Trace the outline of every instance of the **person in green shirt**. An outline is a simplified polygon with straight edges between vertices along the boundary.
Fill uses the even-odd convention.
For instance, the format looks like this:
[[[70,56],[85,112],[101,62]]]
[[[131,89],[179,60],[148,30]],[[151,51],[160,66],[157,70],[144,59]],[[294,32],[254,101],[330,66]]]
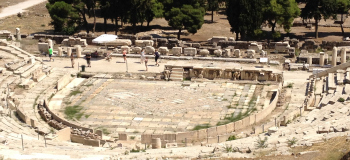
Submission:
[[[51,47],[49,45],[49,51],[48,49],[49,53],[50,61],[51,63],[53,51]]]

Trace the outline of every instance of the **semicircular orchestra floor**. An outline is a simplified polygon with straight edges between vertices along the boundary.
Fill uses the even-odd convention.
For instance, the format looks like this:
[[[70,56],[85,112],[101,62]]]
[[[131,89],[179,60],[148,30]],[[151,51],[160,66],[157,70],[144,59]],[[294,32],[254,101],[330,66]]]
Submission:
[[[211,126],[216,126],[218,122],[225,122],[225,117],[236,116],[247,111],[251,108],[258,106],[256,99],[258,96],[256,90],[262,90],[263,86],[250,84],[218,83],[207,82],[201,83],[189,83],[185,86],[181,83],[177,82],[155,81],[123,80],[113,79],[99,79],[91,78],[76,88],[79,94],[67,96],[64,101],[70,106],[74,105],[83,107],[83,111],[86,116],[82,116],[79,122],[92,128],[104,128],[110,131],[133,133],[165,133],[180,132],[192,130],[199,125],[208,124]]]

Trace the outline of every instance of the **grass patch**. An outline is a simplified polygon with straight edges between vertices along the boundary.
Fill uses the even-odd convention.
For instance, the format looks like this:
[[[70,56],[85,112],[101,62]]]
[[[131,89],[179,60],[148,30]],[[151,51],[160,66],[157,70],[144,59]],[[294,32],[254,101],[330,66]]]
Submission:
[[[72,91],[69,95],[70,96],[74,96],[78,94],[82,93],[82,92],[78,90],[76,90]]]
[[[291,146],[297,143],[298,140],[294,137],[291,139],[287,139],[289,147],[290,146]]]
[[[74,118],[78,120],[82,119],[81,118],[84,114],[84,112],[82,112],[83,108],[84,107],[76,105],[74,106],[69,106],[64,109],[64,112],[66,116],[66,118],[72,120]]]
[[[344,102],[346,100],[344,98],[340,98],[339,97],[338,102]]]
[[[232,135],[228,137],[227,141],[237,140],[235,139],[237,139],[235,135]]]
[[[285,87],[289,88],[293,88],[293,83],[287,83],[289,84]]]
[[[192,129],[194,130],[199,130],[209,128],[211,127],[209,123],[205,124],[199,125],[197,125]]]
[[[236,116],[234,116],[234,113],[232,113],[228,115],[225,116],[224,120],[217,123],[216,126],[218,126],[225,125],[229,123],[238,121],[248,116],[249,116],[249,114],[257,110],[255,107],[254,108],[250,108],[246,110],[247,111],[243,113],[241,112]]]
[[[130,139],[133,140],[135,139],[135,136],[130,136]]]
[[[267,143],[268,138],[266,137],[263,139],[259,138],[261,137],[259,135],[258,138],[256,142],[256,147],[259,148],[267,148],[268,144]]]

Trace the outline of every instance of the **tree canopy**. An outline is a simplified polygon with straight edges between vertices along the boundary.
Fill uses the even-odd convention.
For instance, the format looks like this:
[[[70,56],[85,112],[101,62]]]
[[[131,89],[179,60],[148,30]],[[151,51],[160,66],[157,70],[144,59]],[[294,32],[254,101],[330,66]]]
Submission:
[[[175,1],[169,0],[164,0],[163,2],[165,14],[164,13],[165,18],[168,22],[169,26],[179,30],[177,38],[180,39],[181,31],[185,29],[190,33],[197,33],[197,29],[198,31],[202,26],[204,22],[205,9],[205,5],[204,1],[200,0],[179,0]]]
[[[306,0],[306,3],[305,8],[302,9],[301,16],[304,19],[314,19],[315,21],[315,38],[318,38],[318,25],[319,21],[323,18],[325,20],[331,17],[334,17],[335,14],[337,9],[337,5],[336,1],[338,0]]]

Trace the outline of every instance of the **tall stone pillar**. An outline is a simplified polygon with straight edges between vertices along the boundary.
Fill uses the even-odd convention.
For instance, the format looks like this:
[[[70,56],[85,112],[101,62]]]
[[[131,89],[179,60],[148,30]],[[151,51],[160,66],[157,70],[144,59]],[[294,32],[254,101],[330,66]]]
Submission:
[[[60,47],[58,47],[58,56],[62,56],[63,55],[62,52],[62,48]]]
[[[53,50],[53,41],[50,39],[48,39],[48,43],[49,47],[51,47]]]
[[[70,57],[72,53],[72,48],[71,47],[67,47],[67,56]]]
[[[309,68],[312,64],[312,56],[309,56],[307,60],[307,63],[309,64]]]
[[[82,47],[80,45],[76,45],[75,48],[76,48],[76,52],[77,58],[80,58],[81,57]]]
[[[336,66],[337,62],[337,47],[335,47],[333,48],[332,59],[332,67]]]
[[[320,55],[320,59],[319,64],[320,66],[324,66],[324,55],[325,57],[324,52],[321,52]]]
[[[346,63],[346,50],[347,49],[343,48],[341,50],[341,64]]]
[[[21,39],[20,28],[16,28],[16,38],[19,42]]]

